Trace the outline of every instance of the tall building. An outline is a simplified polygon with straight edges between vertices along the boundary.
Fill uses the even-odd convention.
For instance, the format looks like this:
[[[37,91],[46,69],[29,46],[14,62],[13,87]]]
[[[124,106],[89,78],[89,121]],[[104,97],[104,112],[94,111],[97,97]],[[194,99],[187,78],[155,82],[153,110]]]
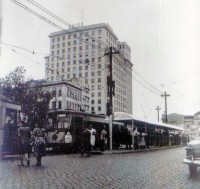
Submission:
[[[113,80],[115,81],[115,94],[113,97],[113,111],[116,112],[120,111],[130,113],[132,113],[132,68],[133,64],[131,62],[131,50],[126,42],[119,42],[117,37],[110,26],[107,24],[101,23],[103,24],[97,24],[85,26],[73,27],[73,26],[66,30],[56,32],[49,34],[50,42],[50,56],[46,57],[46,65],[45,77],[47,82],[60,81],[67,81],[73,78],[79,82],[81,79],[81,85],[88,86],[90,99],[89,102],[89,111],[98,114],[106,114],[106,105],[109,99],[108,95],[107,78],[110,75],[108,67],[110,63],[109,57],[105,55],[106,50],[111,46],[121,52],[118,54],[113,54],[112,69]],[[62,102],[63,104],[68,102]]]

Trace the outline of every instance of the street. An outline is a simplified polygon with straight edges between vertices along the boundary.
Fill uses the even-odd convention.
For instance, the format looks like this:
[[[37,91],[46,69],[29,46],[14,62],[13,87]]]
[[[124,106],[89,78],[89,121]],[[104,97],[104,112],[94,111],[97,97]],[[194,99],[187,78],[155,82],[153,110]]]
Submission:
[[[17,156],[9,158],[0,162],[0,188],[5,189],[33,189],[77,188],[77,189],[84,188],[130,188],[142,189],[145,188],[155,189],[160,188],[158,189],[169,188],[167,189],[179,188],[183,189],[188,188],[196,189],[200,187],[200,173],[199,169],[196,176],[191,176],[188,170],[188,166],[183,164],[182,162],[185,156],[185,151],[184,147],[179,147],[177,148],[167,149],[163,150],[147,152],[124,154],[98,155],[93,155],[90,157],[80,157],[80,154],[74,154],[50,155],[43,157],[42,162],[43,166],[39,167],[34,166],[36,162],[35,157],[31,157],[31,163],[30,167],[18,167],[19,159]]]

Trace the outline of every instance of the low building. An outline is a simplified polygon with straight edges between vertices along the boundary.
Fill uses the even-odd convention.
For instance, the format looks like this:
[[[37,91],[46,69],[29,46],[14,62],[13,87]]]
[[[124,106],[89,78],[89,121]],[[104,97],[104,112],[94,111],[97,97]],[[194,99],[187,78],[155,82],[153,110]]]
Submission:
[[[49,104],[49,109],[50,111],[57,110],[61,110],[70,109],[79,111],[82,110],[89,112],[90,109],[89,104],[90,96],[89,91],[90,93],[89,88],[85,85],[81,83],[81,80],[75,79],[70,79],[72,80],[60,81],[56,81],[36,80],[32,80],[29,84],[29,86],[33,87],[37,85],[39,83],[40,86],[42,91],[47,91],[51,93],[53,97],[50,101]]]

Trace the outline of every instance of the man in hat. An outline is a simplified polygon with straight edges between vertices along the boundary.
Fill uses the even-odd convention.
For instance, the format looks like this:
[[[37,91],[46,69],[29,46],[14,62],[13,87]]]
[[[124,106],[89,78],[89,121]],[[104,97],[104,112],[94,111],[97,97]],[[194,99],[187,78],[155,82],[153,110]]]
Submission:
[[[24,119],[20,121],[21,123],[21,124],[18,130],[19,144],[19,148],[20,158],[21,162],[20,162],[19,166],[24,166],[23,159],[24,161],[24,156],[27,162],[27,166],[31,165],[30,164],[30,159],[31,147],[30,143],[31,139],[31,131],[29,127],[27,125],[25,120]]]

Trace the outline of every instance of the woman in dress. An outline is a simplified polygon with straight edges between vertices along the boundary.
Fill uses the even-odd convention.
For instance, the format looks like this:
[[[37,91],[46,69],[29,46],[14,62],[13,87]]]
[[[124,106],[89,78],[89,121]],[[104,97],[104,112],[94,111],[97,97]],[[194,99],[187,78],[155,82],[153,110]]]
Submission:
[[[41,125],[36,125],[35,129],[33,131],[33,135],[34,149],[36,157],[37,162],[36,165],[37,166],[41,166],[41,162],[42,156],[44,156],[46,152],[46,138],[45,129],[41,127],[43,126]]]

